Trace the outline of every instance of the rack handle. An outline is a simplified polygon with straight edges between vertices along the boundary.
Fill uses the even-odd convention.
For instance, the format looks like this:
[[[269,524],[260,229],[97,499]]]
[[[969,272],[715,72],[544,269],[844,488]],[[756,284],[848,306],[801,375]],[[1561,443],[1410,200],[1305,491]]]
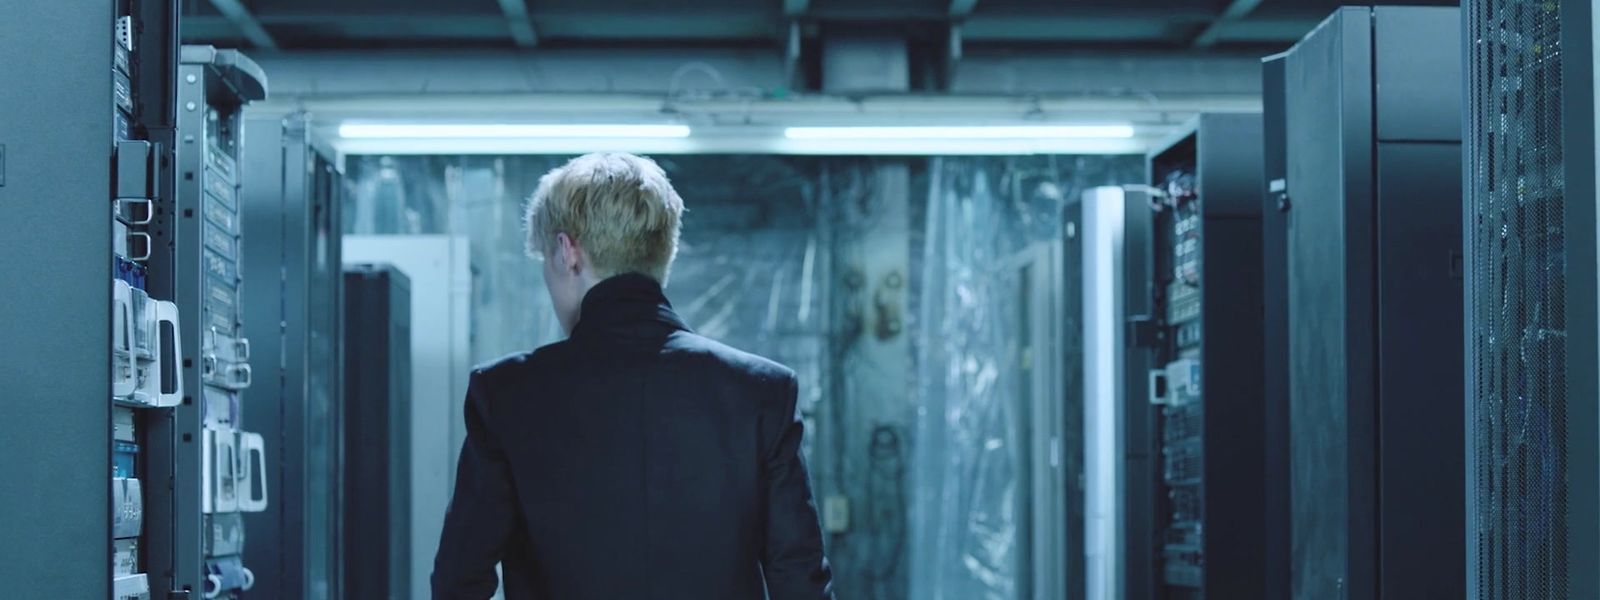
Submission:
[[[158,342],[158,368],[161,381],[160,390],[155,405],[159,407],[172,407],[181,404],[184,393],[182,375],[178,366],[182,360],[181,333],[178,308],[175,303],[166,301],[155,301],[155,309],[158,326],[156,336],[162,338],[162,327],[170,327],[172,342],[169,349],[167,344]],[[171,379],[167,380],[167,366],[171,366]]]

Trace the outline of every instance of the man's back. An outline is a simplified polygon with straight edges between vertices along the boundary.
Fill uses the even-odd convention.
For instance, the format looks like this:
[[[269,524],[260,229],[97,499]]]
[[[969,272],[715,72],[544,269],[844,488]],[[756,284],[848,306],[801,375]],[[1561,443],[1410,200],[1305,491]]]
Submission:
[[[799,446],[801,427],[797,418],[795,378],[790,369],[693,334],[675,317],[653,279],[625,274],[600,283],[584,297],[580,319],[569,340],[502,360],[474,372],[466,410],[469,432],[434,574],[435,597],[482,597],[493,589],[493,560],[503,560],[508,599],[762,598],[764,588],[774,600],[831,597],[829,572]]]

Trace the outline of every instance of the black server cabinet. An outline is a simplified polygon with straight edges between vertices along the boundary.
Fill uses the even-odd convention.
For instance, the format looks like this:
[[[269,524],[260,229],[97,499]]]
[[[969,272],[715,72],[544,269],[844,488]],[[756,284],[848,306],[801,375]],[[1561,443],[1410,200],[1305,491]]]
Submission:
[[[1284,55],[1276,55],[1263,60],[1263,185],[1261,213],[1262,243],[1262,347],[1263,437],[1264,527],[1263,598],[1290,598],[1289,576],[1290,562],[1289,435],[1287,263],[1287,208],[1284,101]]]
[[[1293,598],[1369,598],[1378,599],[1459,598],[1465,594],[1463,484],[1461,212],[1459,208],[1461,73],[1459,10],[1439,7],[1341,8],[1285,54],[1283,110],[1287,200],[1286,227]]]
[[[409,598],[410,528],[410,417],[411,411],[410,282],[402,272],[390,265],[346,265],[344,274],[345,296],[345,367],[343,535],[345,541],[343,585],[346,598]]]
[[[342,269],[340,247],[341,175],[333,158],[314,143],[305,113],[250,117],[245,120],[246,158],[241,196],[243,268],[251,288],[243,303],[246,336],[254,346],[249,362],[257,380],[243,409],[245,423],[271,440],[265,474],[276,497],[282,499],[265,511],[244,516],[250,540],[244,555],[255,579],[250,595],[271,598],[340,598],[338,551],[340,412],[342,408]]]
[[[1157,598],[1262,598],[1263,530],[1263,397],[1261,389],[1260,201],[1262,118],[1260,114],[1201,114],[1190,131],[1149,157],[1149,182],[1161,192],[1146,210],[1154,212],[1151,258],[1152,318],[1143,323],[1136,342],[1151,349],[1152,374],[1142,389],[1147,403],[1159,407],[1154,438],[1159,449],[1157,509],[1154,517]]]
[[[1595,6],[1590,0],[1531,3],[1494,0],[1463,2],[1468,109],[1465,114],[1466,358],[1466,407],[1468,596],[1474,600],[1583,599],[1600,597],[1600,424],[1597,321]]]

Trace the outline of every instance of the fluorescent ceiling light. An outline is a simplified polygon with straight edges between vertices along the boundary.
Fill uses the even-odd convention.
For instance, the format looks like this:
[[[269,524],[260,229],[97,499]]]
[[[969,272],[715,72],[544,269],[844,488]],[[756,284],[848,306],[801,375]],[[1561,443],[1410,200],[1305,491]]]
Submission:
[[[793,127],[785,129],[785,137],[792,139],[856,139],[869,140],[902,139],[1124,139],[1134,137],[1134,129],[1131,125],[1122,124],[1118,125],[1050,125],[1028,126],[940,126],[840,127]]]
[[[347,123],[339,126],[339,137],[347,139],[494,139],[539,138],[683,138],[690,136],[691,129],[686,125],[654,124],[437,124],[361,123]]]
[[[1149,150],[1148,141],[1140,138],[1116,139],[906,139],[789,139],[772,132],[767,134],[694,136],[683,138],[457,138],[431,139],[407,138],[335,139],[334,147],[344,155],[374,155],[397,154],[413,155],[468,154],[502,155],[579,154],[590,152],[623,151],[645,154],[757,154],[851,156],[874,155],[908,156],[1001,155],[1063,154],[1070,155],[1143,154]]]

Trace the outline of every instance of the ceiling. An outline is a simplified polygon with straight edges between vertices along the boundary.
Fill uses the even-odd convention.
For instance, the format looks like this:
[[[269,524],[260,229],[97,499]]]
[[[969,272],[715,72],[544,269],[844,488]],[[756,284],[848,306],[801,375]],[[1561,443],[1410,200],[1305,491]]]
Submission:
[[[1255,52],[1276,51],[1297,40],[1342,3],[1337,0],[184,0],[182,25],[185,40],[244,48],[296,50],[398,48],[749,47],[784,48],[791,30],[807,42],[837,33],[902,36],[935,44],[947,44],[952,25],[958,25],[961,42],[971,47],[1178,50],[1195,48]],[[1385,4],[1457,4],[1435,0],[1402,0]]]

